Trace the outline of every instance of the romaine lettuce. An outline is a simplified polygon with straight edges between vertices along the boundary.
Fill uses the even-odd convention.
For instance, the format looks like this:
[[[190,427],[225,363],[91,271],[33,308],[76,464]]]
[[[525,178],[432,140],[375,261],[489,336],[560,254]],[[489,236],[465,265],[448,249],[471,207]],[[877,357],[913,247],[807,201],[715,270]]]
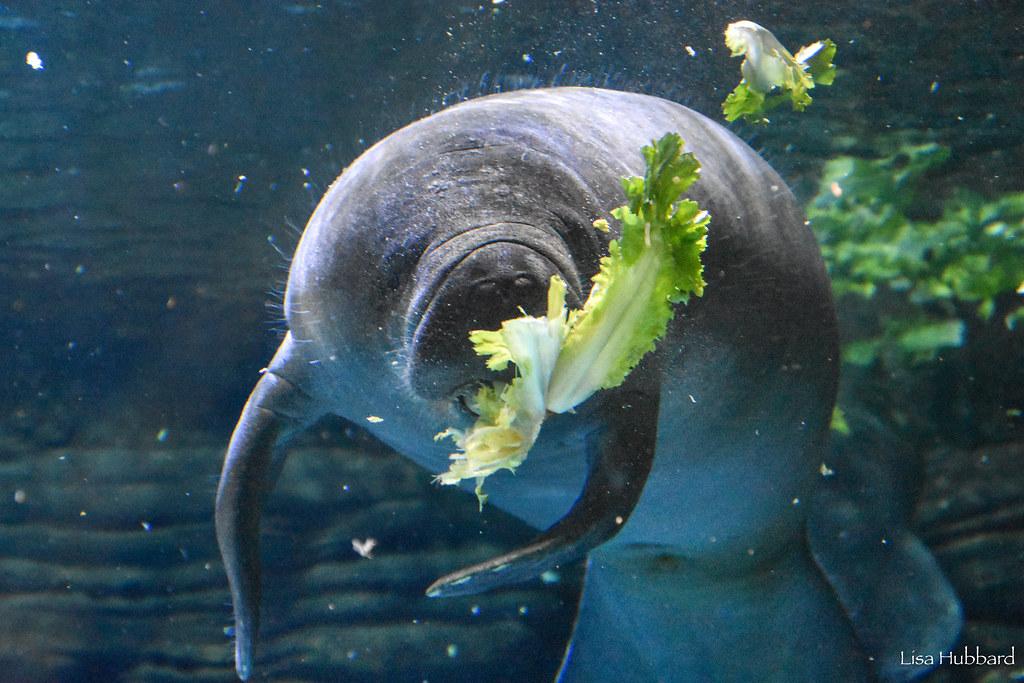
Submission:
[[[832,62],[837,49],[835,43],[827,38],[802,47],[794,57],[769,30],[751,21],[739,21],[729,25],[725,32],[725,41],[733,56],[744,56],[741,68],[742,80],[723,102],[723,113],[729,122],[742,117],[753,123],[766,122],[765,112],[778,106],[788,100],[795,111],[803,111],[812,101],[808,91],[817,85],[830,86],[834,80],[836,69]],[[777,88],[780,92],[772,94]]]
[[[619,385],[665,332],[673,313],[672,303],[686,302],[690,294],[702,295],[704,286],[700,253],[705,249],[709,216],[693,200],[680,200],[681,194],[697,180],[701,166],[692,154],[682,152],[683,140],[672,132],[642,149],[646,164],[645,177],[624,177],[622,184],[628,202],[610,213],[622,224],[621,238],[610,242],[608,255],[602,258],[589,297],[580,311],[568,311],[565,305],[566,284],[557,276],[551,278],[546,318],[527,316],[505,321],[499,331],[473,331],[470,336],[477,354],[488,356],[488,368],[503,371],[511,361],[517,369],[512,383],[481,387],[471,405],[480,416],[469,430],[448,429],[435,438],[452,438],[461,452],[452,454],[450,470],[436,477],[443,484],[455,484],[464,479],[475,478],[477,496],[483,505],[482,483],[487,476],[501,469],[515,470],[525,459],[548,412],[568,412],[599,390]],[[595,228],[608,230],[606,221],[595,221]]]

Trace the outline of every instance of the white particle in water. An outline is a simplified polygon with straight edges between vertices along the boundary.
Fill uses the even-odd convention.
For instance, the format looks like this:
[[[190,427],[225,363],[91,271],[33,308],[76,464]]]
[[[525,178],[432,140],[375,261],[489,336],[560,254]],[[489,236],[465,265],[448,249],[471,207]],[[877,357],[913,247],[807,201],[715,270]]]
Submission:
[[[542,573],[540,577],[542,582],[545,584],[554,584],[559,583],[560,577],[558,573],[552,570],[547,570]]]
[[[377,540],[371,537],[366,539],[365,541],[359,539],[353,538],[351,542],[354,551],[362,557],[368,559],[373,559],[373,551],[377,544]]]
[[[29,51],[25,57],[25,63],[34,70],[44,70],[44,65],[43,61],[38,53],[34,51]]]

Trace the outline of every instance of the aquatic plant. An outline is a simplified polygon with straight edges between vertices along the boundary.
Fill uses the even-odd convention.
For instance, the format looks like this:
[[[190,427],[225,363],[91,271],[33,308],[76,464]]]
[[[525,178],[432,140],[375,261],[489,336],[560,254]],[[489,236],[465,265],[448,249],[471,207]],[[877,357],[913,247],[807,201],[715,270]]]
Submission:
[[[922,197],[924,177],[949,159],[949,149],[934,143],[902,146],[891,154],[874,159],[840,156],[826,163],[817,195],[807,205],[807,215],[819,240],[837,297],[852,296],[870,300],[882,291],[893,293],[909,305],[907,311],[880,317],[878,335],[849,342],[843,347],[843,360],[856,365],[869,365],[883,355],[901,364],[932,360],[942,349],[964,345],[967,318],[989,321],[998,314],[1011,331],[1024,320],[1024,303],[1012,293],[1024,294],[1024,193],[1015,193],[992,199],[961,189],[944,198]]]

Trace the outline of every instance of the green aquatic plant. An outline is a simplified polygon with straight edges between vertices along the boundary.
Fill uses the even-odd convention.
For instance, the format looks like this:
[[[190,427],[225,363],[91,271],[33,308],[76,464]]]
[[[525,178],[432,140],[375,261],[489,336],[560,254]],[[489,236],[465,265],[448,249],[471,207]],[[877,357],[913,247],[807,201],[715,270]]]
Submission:
[[[788,102],[794,111],[802,111],[813,101],[808,91],[817,86],[828,86],[833,83],[836,71],[833,61],[837,48],[836,44],[827,38],[802,47],[794,57],[769,30],[751,21],[739,21],[728,25],[725,32],[725,41],[733,57],[744,56],[741,66],[742,80],[723,102],[723,114],[728,122],[742,118],[752,123],[767,123],[765,113]]]
[[[932,360],[941,349],[962,346],[968,317],[988,322],[998,312],[1008,330],[1024,321],[1024,305],[1019,299],[1000,311],[1000,302],[1013,293],[1024,294],[1024,192],[988,199],[962,189],[942,199],[922,196],[922,181],[928,172],[947,162],[949,149],[933,143],[901,146],[895,153],[873,160],[842,155],[826,163],[818,193],[807,206],[807,214],[818,237],[837,297],[852,296],[870,300],[883,290],[898,295],[909,307],[899,315],[880,318],[880,334],[844,345],[843,360],[858,365],[869,365],[882,355],[903,357],[911,362]]]
[[[477,498],[484,504],[483,479],[501,469],[514,471],[525,459],[548,412],[559,413],[570,411],[597,391],[618,386],[664,334],[674,314],[673,303],[686,302],[691,294],[701,296],[705,285],[700,255],[705,248],[709,215],[694,202],[680,197],[699,177],[700,164],[692,154],[683,152],[683,140],[672,132],[641,150],[647,166],[644,177],[626,177],[621,181],[628,202],[610,212],[621,225],[621,238],[609,242],[609,254],[602,258],[588,298],[581,310],[569,311],[565,304],[566,284],[557,275],[550,279],[546,317],[523,316],[505,321],[499,330],[475,330],[469,335],[477,354],[488,357],[487,368],[499,371],[514,363],[517,376],[508,384],[498,382],[480,388],[471,404],[480,417],[468,430],[447,429],[435,438],[452,438],[460,452],[452,453],[450,469],[436,478],[441,484],[456,484],[464,479],[475,478]],[[594,228],[608,231],[607,221],[598,220]]]

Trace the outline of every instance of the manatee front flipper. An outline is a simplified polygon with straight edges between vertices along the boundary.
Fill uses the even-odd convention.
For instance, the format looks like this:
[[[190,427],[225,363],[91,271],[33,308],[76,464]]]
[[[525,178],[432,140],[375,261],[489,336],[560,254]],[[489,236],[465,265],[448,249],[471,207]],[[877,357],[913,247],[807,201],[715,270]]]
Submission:
[[[850,462],[836,468],[836,475],[830,478],[815,495],[808,520],[807,536],[813,558],[836,593],[864,650],[873,660],[876,671],[883,680],[900,681],[911,680],[932,667],[908,664],[914,655],[930,655],[938,662],[938,654],[949,650],[956,642],[962,623],[962,612],[957,596],[932,555],[920,540],[905,528],[897,515],[886,513],[892,509],[892,491],[887,490],[884,472],[873,471],[870,463],[860,465]]]
[[[659,410],[660,384],[656,358],[649,357],[642,368],[636,369],[624,385],[594,397],[606,419],[606,426],[594,435],[587,448],[592,461],[588,477],[580,495],[564,517],[530,543],[511,552],[442,577],[427,589],[427,596],[444,597],[473,594],[530,579],[549,569],[578,559],[616,534],[629,517],[641,494],[652,464],[656,445]]]
[[[235,665],[239,677],[246,681],[252,673],[254,643],[259,625],[261,590],[259,539],[260,519],[264,500],[273,487],[284,460],[284,451],[274,446],[314,419],[309,397],[283,376],[283,368],[294,352],[292,338],[288,335],[268,369],[262,376],[251,393],[232,436],[225,459],[217,494],[215,517],[217,538],[231,591],[235,618]]]

